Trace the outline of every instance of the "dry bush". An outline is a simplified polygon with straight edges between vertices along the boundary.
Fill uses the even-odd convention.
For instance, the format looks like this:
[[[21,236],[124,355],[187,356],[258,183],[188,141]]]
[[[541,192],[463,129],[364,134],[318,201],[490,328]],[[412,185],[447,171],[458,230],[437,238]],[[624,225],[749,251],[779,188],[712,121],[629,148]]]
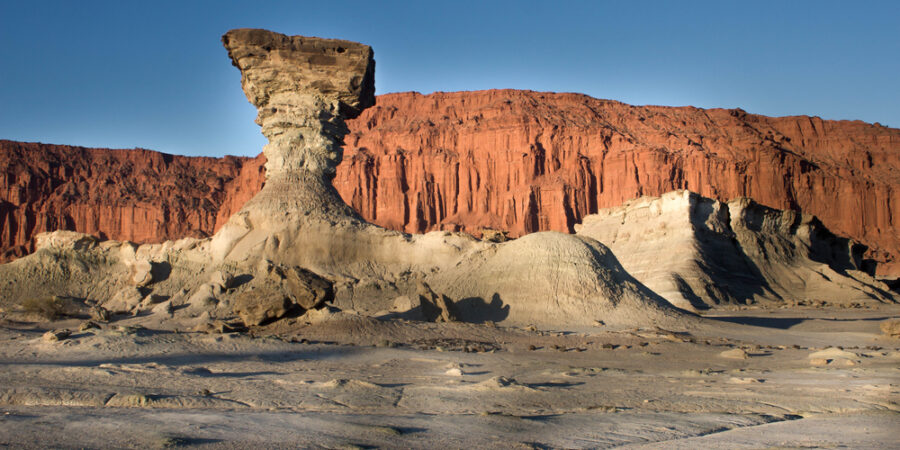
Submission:
[[[54,320],[64,315],[65,303],[61,297],[54,296],[48,297],[41,297],[25,299],[22,303],[22,307],[25,312],[35,314],[47,320]]]

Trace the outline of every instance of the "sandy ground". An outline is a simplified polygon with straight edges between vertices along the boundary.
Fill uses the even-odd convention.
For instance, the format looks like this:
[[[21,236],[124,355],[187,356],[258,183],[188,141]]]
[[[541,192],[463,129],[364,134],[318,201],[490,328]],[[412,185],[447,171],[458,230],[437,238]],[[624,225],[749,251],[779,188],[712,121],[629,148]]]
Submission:
[[[186,446],[209,448],[597,448],[621,446],[628,448],[808,448],[812,447],[897,448],[900,430],[900,341],[879,335],[879,322],[900,316],[900,307],[876,309],[796,309],[721,311],[684,333],[655,329],[609,329],[605,327],[564,331],[454,323],[440,324],[377,320],[340,314],[310,325],[302,317],[243,334],[206,334],[123,328],[131,320],[117,321],[52,343],[41,338],[48,326],[5,321],[0,327],[0,447],[133,448]],[[77,329],[79,321],[53,323],[51,327]]]

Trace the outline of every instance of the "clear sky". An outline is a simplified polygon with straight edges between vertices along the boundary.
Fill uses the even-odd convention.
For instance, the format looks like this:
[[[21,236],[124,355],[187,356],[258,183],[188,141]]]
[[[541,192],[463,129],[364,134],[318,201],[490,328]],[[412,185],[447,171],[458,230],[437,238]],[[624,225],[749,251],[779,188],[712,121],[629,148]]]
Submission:
[[[814,114],[827,119],[858,119],[900,128],[900,1],[560,1],[358,1],[126,1],[73,1],[1,0],[0,5],[0,139],[115,148],[148,148],[170,153],[209,156],[258,154],[265,142],[253,120],[256,112],[241,92],[238,70],[231,66],[219,37],[230,28],[259,27],[284,33],[353,40],[374,46],[376,61],[376,92],[429,92],[507,88],[580,93],[637,104],[743,108],[749,112],[770,115]]]

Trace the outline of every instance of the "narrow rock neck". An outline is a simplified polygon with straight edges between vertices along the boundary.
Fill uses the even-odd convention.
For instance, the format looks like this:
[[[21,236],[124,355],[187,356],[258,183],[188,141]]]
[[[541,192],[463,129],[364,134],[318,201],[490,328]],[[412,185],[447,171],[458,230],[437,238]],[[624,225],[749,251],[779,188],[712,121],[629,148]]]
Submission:
[[[260,108],[257,120],[269,142],[263,149],[266,159],[266,175],[267,183],[277,180],[291,179],[316,180],[329,185],[334,177],[338,165],[342,159],[342,143],[344,137],[349,131],[339,111],[339,102],[326,102],[314,96],[299,96],[295,94],[287,98],[275,98],[265,107]]]

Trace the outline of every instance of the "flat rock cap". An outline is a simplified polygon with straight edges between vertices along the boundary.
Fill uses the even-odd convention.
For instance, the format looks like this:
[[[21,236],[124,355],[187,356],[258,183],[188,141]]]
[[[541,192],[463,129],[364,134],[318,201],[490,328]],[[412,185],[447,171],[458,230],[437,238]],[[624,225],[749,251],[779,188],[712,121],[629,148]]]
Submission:
[[[306,93],[318,95],[328,100],[338,100],[341,105],[341,113],[347,118],[352,118],[375,103],[374,71],[375,67],[372,47],[362,44],[343,40],[298,36],[290,36],[262,29],[231,29],[221,38],[233,64],[242,72],[242,85],[248,100],[258,108],[264,108],[275,94],[282,92]]]

